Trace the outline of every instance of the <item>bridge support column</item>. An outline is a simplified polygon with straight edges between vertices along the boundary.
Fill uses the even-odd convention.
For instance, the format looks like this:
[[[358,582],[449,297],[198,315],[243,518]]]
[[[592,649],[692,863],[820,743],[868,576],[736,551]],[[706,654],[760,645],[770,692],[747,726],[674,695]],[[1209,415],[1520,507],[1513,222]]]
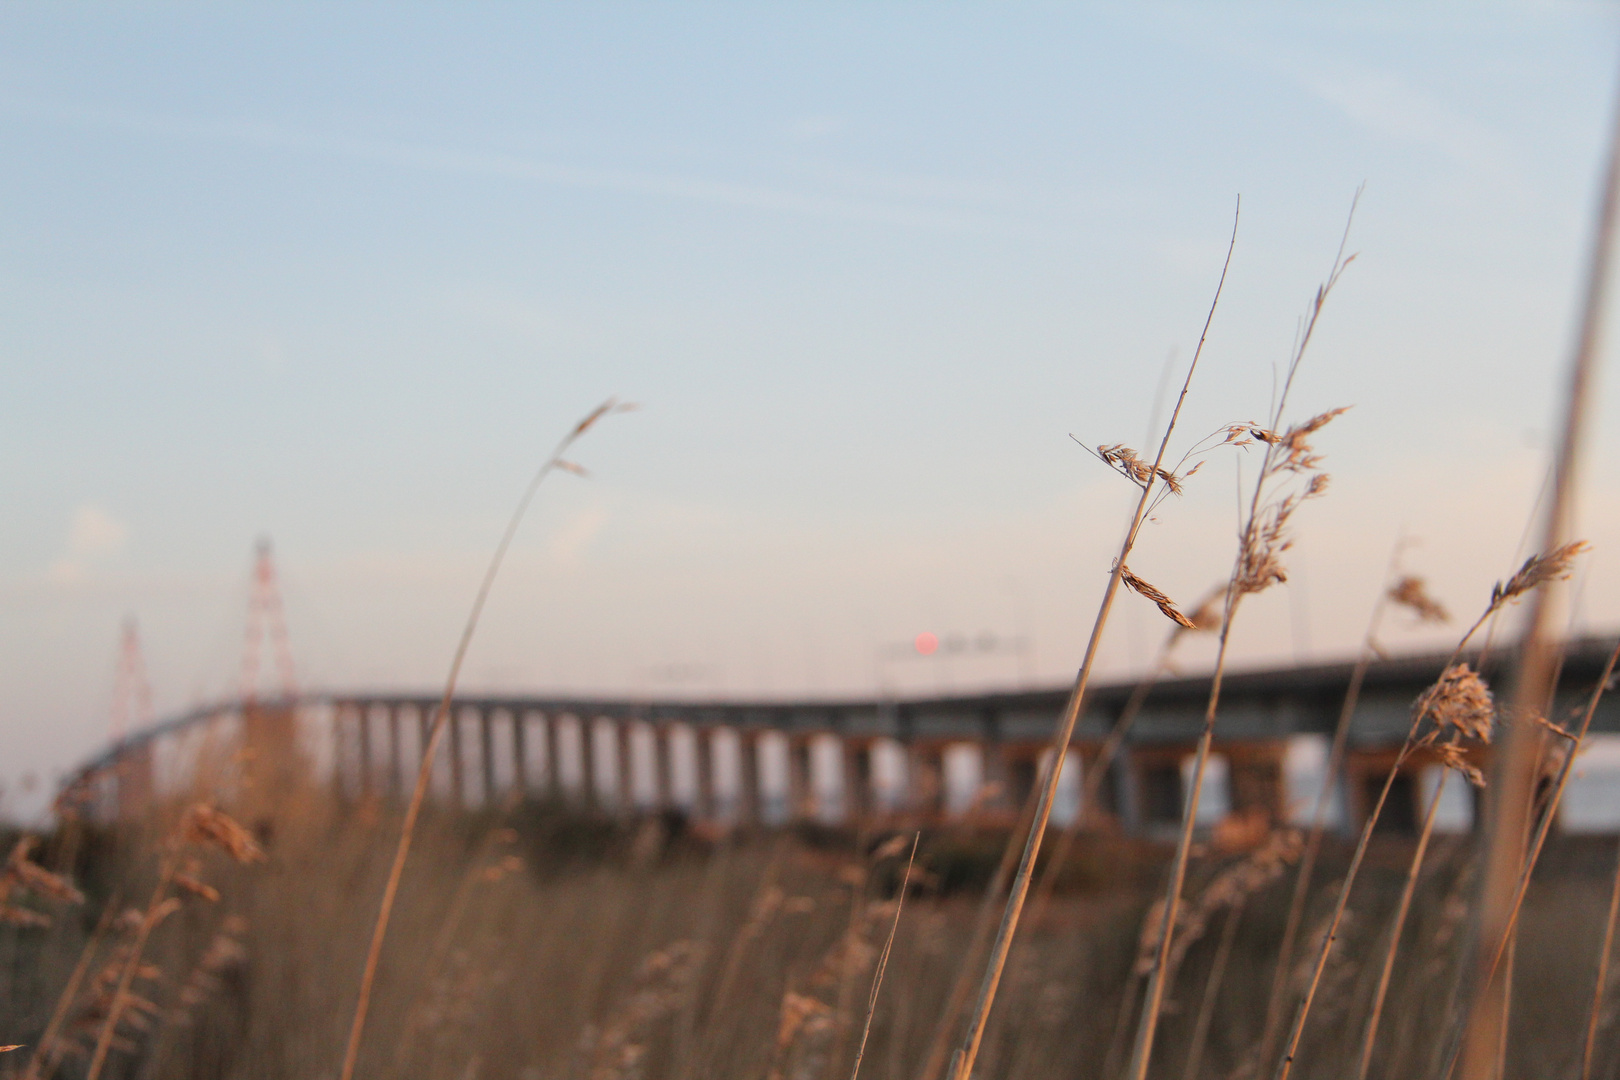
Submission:
[[[548,798],[560,804],[566,797],[562,781],[561,756],[559,733],[560,717],[553,713],[541,714],[540,721],[545,748],[545,792]]]
[[[739,728],[738,737],[739,775],[738,780],[738,818],[740,824],[758,826],[764,822],[764,810],[760,779],[758,731]]]
[[[367,704],[357,709],[355,717],[358,741],[357,751],[358,781],[358,793],[363,797],[373,794],[371,724],[373,705]]]
[[[844,819],[852,823],[859,822],[871,814],[873,807],[873,790],[872,745],[869,739],[842,738],[840,742],[842,808]]]
[[[789,821],[815,819],[817,809],[810,736],[791,735],[788,744],[788,781]]]
[[[464,805],[463,758],[464,758],[459,711],[453,701],[445,718],[446,730],[443,736],[448,743],[452,800],[456,806]]]
[[[401,778],[403,769],[400,706],[396,703],[390,703],[386,708],[388,739],[388,782],[386,786],[390,797],[399,800],[401,793]]]
[[[631,720],[622,718],[611,721],[615,737],[615,777],[617,800],[620,811],[626,815],[633,815],[638,809],[634,787],[632,733],[634,724]]]
[[[595,737],[595,718],[578,717],[577,721],[579,738],[581,781],[580,794],[582,806],[588,811],[593,811],[599,808],[600,802],[596,785],[597,775]]]
[[[115,776],[117,811],[119,817],[125,820],[134,820],[142,817],[149,812],[153,801],[154,789],[153,761],[150,740],[129,746],[111,767]]]
[[[491,805],[496,804],[498,791],[496,781],[496,744],[494,736],[494,717],[490,709],[480,708],[478,712],[478,727],[481,752],[482,793],[484,802]]]
[[[519,799],[526,799],[530,791],[528,723],[528,717],[520,712],[510,713],[511,730],[511,751],[513,755],[511,775],[514,789]]]
[[[718,816],[718,804],[714,774],[713,729],[708,727],[693,727],[696,780],[696,798],[694,808],[694,816],[702,820],[715,820]]]
[[[675,808],[673,767],[671,747],[671,728],[668,724],[656,723],[651,728],[653,755],[653,807],[660,812]]]

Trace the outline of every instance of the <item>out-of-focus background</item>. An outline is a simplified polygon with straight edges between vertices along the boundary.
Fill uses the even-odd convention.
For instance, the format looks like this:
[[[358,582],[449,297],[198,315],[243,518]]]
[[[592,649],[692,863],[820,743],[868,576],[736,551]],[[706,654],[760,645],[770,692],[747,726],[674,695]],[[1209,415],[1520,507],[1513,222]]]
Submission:
[[[158,715],[235,689],[255,538],[273,536],[300,676],[315,687],[431,687],[441,679],[478,575],[522,484],[566,427],[609,393],[643,405],[578,447],[592,478],[557,477],[522,530],[466,669],[468,687],[673,697],[824,696],[1058,684],[1073,671],[1132,488],[1070,440],[1138,445],[1198,338],[1240,193],[1244,210],[1230,279],[1176,443],[1266,412],[1302,313],[1331,263],[1354,191],[1365,181],[1346,273],[1295,391],[1297,415],[1354,404],[1321,438],[1334,488],[1302,514],[1289,583],[1247,609],[1234,648],[1240,665],[1343,657],[1352,651],[1398,535],[1414,539],[1405,560],[1454,609],[1471,611],[1517,562],[1550,455],[1550,420],[1584,257],[1620,34],[1601,5],[769,6],[244,7],[6,5],[0,19],[0,731],[5,817],[37,815],[63,771],[106,740],[122,620],[138,617]],[[1188,604],[1228,571],[1238,455],[1222,454],[1158,513],[1132,568]],[[1599,401],[1580,532],[1595,542],[1575,617],[1580,627],[1613,628],[1620,603],[1615,379]],[[1148,604],[1131,600],[1103,649],[1106,674],[1142,671],[1166,625]],[[889,659],[921,632],[1023,638],[1028,649],[912,662]],[[1453,638],[1394,627],[1385,644],[1412,649]]]

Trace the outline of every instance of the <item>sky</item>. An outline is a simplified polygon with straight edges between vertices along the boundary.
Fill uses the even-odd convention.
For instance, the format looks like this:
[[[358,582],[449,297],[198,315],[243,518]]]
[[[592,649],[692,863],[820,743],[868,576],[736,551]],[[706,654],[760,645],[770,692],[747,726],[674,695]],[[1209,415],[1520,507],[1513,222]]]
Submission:
[[[121,623],[137,618],[159,718],[238,687],[255,539],[272,537],[300,684],[312,690],[438,686],[485,563],[528,477],[570,425],[610,394],[641,406],[593,428],[574,453],[590,474],[549,479],[519,533],[466,665],[469,689],[673,697],[826,697],[1059,684],[1072,676],[1136,490],[1076,443],[1143,445],[1199,339],[1241,195],[1236,251],[1171,455],[1224,424],[1264,417],[1303,313],[1331,264],[1358,188],[1349,267],[1330,299],[1290,401],[1294,418],[1353,405],[1318,438],[1334,486],[1300,513],[1288,584],[1247,604],[1233,638],[1237,667],[1353,656],[1394,547],[1454,612],[1473,613],[1518,562],[1549,460],[1620,60],[1620,24],[1612,7],[1574,4],[1110,5],[9,5],[0,14],[0,581],[0,811],[21,813],[108,736]],[[1217,452],[1147,529],[1131,568],[1188,606],[1230,571],[1245,456]],[[1580,529],[1596,545],[1578,580],[1577,630],[1620,629],[1619,378],[1603,378],[1594,405]],[[1126,597],[1103,642],[1101,673],[1123,679],[1148,666],[1169,624],[1140,598]],[[976,655],[917,657],[906,645],[924,631],[1029,643]],[[1391,651],[1443,647],[1458,631],[1393,623],[1382,634]],[[1201,641],[1181,656],[1187,672],[1211,663]]]

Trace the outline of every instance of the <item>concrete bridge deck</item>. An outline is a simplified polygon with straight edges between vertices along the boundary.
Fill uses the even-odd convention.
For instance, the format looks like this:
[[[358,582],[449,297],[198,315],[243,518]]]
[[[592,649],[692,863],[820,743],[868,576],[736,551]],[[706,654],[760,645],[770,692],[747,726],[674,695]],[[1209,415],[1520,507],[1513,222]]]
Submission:
[[[472,808],[510,796],[562,797],[601,813],[675,808],[716,821],[846,820],[874,814],[932,817],[1009,815],[1021,804],[1043,765],[1068,688],[896,700],[776,701],[655,701],[634,699],[487,695],[459,696],[434,769],[433,796]],[[119,742],[80,769],[73,784],[103,818],[138,813],[146,802],[194,784],[199,770],[267,737],[292,745],[312,777],[350,795],[396,797],[413,783],[437,696],[421,692],[314,693],[295,700],[223,703],[193,710]],[[1325,782],[1328,750],[1354,664],[1340,663],[1231,673],[1224,679],[1213,773],[1200,816],[1255,815],[1282,822],[1307,816]],[[1180,818],[1185,762],[1201,727],[1209,676],[1161,678],[1150,690],[1105,778],[1095,803],[1124,829],[1150,833]],[[1351,828],[1365,811],[1368,784],[1380,782],[1409,726],[1411,703],[1441,671],[1444,655],[1377,659],[1368,669],[1337,788],[1336,823]],[[1593,751],[1570,794],[1569,827],[1620,831],[1620,700],[1604,698],[1594,719]],[[1092,688],[1067,756],[1059,820],[1077,812],[1079,761],[1093,761],[1139,684],[1119,681]],[[1584,706],[1614,640],[1590,638],[1569,643],[1554,717]],[[1419,820],[1439,768],[1419,755],[1399,783],[1388,819],[1395,829]],[[1465,784],[1450,784],[1439,815],[1446,827],[1467,828],[1474,809]],[[1486,679],[1498,684],[1507,677],[1505,649],[1483,662]]]

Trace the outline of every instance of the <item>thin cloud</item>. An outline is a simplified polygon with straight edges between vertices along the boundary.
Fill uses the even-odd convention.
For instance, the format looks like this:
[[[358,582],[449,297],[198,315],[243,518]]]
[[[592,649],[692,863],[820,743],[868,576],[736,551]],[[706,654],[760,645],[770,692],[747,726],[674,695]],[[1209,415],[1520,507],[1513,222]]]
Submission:
[[[128,535],[127,525],[104,509],[92,504],[84,504],[75,510],[63,553],[51,562],[47,569],[48,580],[59,585],[76,584],[86,579],[96,566],[122,551]]]
[[[1394,73],[1351,64],[1315,62],[1285,65],[1284,70],[1306,90],[1367,131],[1384,138],[1431,148],[1461,165],[1506,173],[1513,150],[1501,134],[1450,105],[1444,100]]]
[[[263,123],[200,120],[131,111],[64,106],[14,99],[0,102],[0,112],[17,118],[118,131],[127,134],[236,144],[260,148],[339,157],[425,171],[522,180],[551,186],[680,200],[829,220],[870,223],[940,232],[969,233],[1007,238],[1040,236],[1040,232],[1026,225],[973,214],[903,202],[847,198],[759,185],[647,171],[584,167],[499,154],[315,133]]]

